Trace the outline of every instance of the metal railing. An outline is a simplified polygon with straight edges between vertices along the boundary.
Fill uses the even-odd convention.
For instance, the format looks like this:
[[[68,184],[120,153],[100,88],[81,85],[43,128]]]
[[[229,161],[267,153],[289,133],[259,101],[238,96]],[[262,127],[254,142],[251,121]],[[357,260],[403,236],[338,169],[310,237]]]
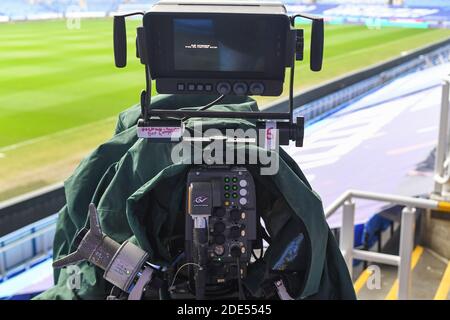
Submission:
[[[443,197],[448,197],[450,194],[450,187],[449,183],[450,179],[450,164],[449,145],[450,141],[449,132],[449,111],[450,103],[449,105],[450,87],[450,77],[448,77],[443,79],[442,85],[441,106],[438,138],[438,142],[436,150],[434,183],[434,196]]]
[[[48,256],[49,252],[52,248],[53,244],[53,239],[56,227],[57,214],[36,222],[27,227],[0,238],[0,283],[8,279],[12,275],[19,273],[20,270],[26,270],[42,257]]]
[[[339,208],[343,208],[341,235],[339,245],[349,271],[352,276],[353,270],[353,259],[375,262],[397,266],[399,286],[398,299],[408,299],[410,294],[411,268],[411,258],[414,245],[415,223],[416,208],[450,212],[450,202],[446,202],[450,199],[450,109],[450,77],[446,77],[443,81],[442,86],[441,106],[440,115],[438,139],[435,162],[434,189],[430,199],[426,199],[411,197],[353,190],[349,190],[342,195],[324,211],[327,218],[334,214]],[[395,255],[354,249],[354,231],[355,205],[354,199],[362,199],[383,202],[404,206],[401,216],[401,222],[399,250],[399,255]]]
[[[56,184],[45,187],[11,199],[1,202],[0,203],[0,238],[32,224],[53,215],[61,209],[66,204],[65,193],[63,183],[56,183]]]
[[[414,245],[415,223],[416,209],[431,209],[443,211],[450,211],[450,203],[427,199],[378,193],[353,190],[348,190],[329,206],[325,211],[326,218],[331,217],[341,206],[343,209],[341,233],[339,246],[344,258],[351,277],[353,273],[353,259],[368,261],[392,265],[398,267],[398,278],[399,284],[398,299],[408,299],[410,295],[411,269],[411,258]],[[370,200],[405,206],[402,211],[399,250],[399,255],[395,255],[361,250],[354,248],[354,223],[356,206],[354,200],[359,199]]]

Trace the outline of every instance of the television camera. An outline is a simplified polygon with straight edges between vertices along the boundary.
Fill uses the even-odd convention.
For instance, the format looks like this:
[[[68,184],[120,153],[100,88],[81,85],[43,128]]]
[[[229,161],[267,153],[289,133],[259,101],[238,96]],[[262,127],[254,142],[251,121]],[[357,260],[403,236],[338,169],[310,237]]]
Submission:
[[[143,15],[143,25],[137,28],[136,55],[145,67],[146,87],[141,94],[141,115],[137,127],[138,137],[160,142],[182,141],[185,120],[191,118],[236,118],[256,121],[256,127],[265,130],[276,130],[280,145],[288,145],[291,140],[300,148],[303,143],[304,122],[301,116],[293,120],[293,93],[295,62],[303,59],[304,43],[304,31],[295,27],[296,18],[312,20],[311,55],[310,68],[314,71],[321,71],[323,52],[323,19],[303,14],[289,16],[283,4],[275,2],[160,1],[149,11],[114,16],[114,51],[116,67],[123,68],[127,63],[126,17]],[[90,229],[81,229],[74,244],[75,252],[53,263],[55,267],[63,267],[86,259],[104,271],[104,278],[115,286],[110,298],[140,299],[147,288],[160,288],[169,277],[172,284],[168,289],[171,298],[247,298],[241,283],[246,276],[247,266],[256,259],[251,255],[256,250],[262,251],[264,247],[262,238],[257,232],[260,222],[256,208],[255,180],[245,166],[216,166],[205,164],[192,167],[187,175],[186,190],[185,240],[183,256],[179,259],[185,263],[173,274],[167,276],[168,269],[151,263],[146,252],[128,241],[120,245],[102,232],[94,205],[89,209]],[[207,110],[227,96],[277,96],[282,95],[286,68],[290,68],[289,83],[289,112],[234,112]],[[213,101],[197,110],[168,110],[151,108],[151,95],[152,79],[158,93],[210,95]],[[281,280],[275,284],[280,299],[290,299]],[[178,274],[186,266],[186,282],[176,283]]]

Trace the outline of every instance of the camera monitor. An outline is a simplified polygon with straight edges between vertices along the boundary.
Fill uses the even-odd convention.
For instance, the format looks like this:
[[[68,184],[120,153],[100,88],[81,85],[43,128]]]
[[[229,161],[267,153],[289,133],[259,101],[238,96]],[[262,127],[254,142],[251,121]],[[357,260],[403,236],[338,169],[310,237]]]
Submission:
[[[222,2],[187,2],[161,1],[145,14],[143,21],[146,53],[151,76],[156,82],[157,92],[162,93],[170,93],[221,94],[279,96],[282,92],[285,73],[285,68],[291,66],[293,59],[293,47],[296,34],[291,30],[289,18],[282,3]]]
[[[303,141],[303,118],[298,116],[294,123],[294,105],[293,98],[295,61],[303,60],[304,42],[303,29],[295,29],[295,18],[304,18],[312,21],[310,56],[310,67],[312,71],[320,71],[322,67],[324,22],[322,18],[304,14],[287,15],[286,9],[281,2],[195,1],[165,1],[157,2],[148,12],[137,12],[114,16],[114,53],[116,67],[123,68],[127,64],[127,43],[125,18],[138,15],[143,15],[143,26],[137,27],[137,56],[145,66],[146,74],[146,88],[141,94],[142,119],[138,122],[138,127],[145,130],[157,127],[154,122],[166,128],[169,133],[175,130],[180,131],[180,123],[191,117],[216,118],[235,118],[277,121],[276,127],[282,131],[280,143],[284,145],[296,140],[296,146],[301,146]],[[278,96],[282,94],[286,68],[290,68],[289,87],[289,112],[220,112],[206,110],[228,95],[247,95]],[[171,110],[150,108],[152,80],[155,80],[158,93],[173,94],[203,94],[220,97],[197,110]],[[175,123],[167,124],[167,117],[176,117]],[[139,133],[140,138],[148,135]]]

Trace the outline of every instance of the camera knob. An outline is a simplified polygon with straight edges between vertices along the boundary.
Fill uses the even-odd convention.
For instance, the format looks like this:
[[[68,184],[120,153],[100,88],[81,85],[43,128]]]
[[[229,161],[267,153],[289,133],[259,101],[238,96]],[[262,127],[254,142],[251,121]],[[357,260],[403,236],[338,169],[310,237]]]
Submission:
[[[217,222],[216,224],[215,222],[213,229],[215,234],[219,234],[224,232],[226,228],[225,224],[222,222]]]
[[[231,220],[235,221],[239,221],[241,218],[241,213],[238,209],[234,209],[230,211],[230,216]]]
[[[224,246],[222,245],[216,245],[214,248],[214,252],[216,256],[222,256],[224,254],[225,250]]]
[[[264,92],[265,87],[264,86],[262,83],[257,82],[250,84],[250,91],[251,95],[262,95]]]
[[[221,95],[226,95],[230,93],[231,91],[231,85],[227,82],[219,82],[217,85],[217,92]]]
[[[248,88],[247,84],[243,82],[238,82],[233,85],[233,90],[236,95],[243,95],[247,94]]]
[[[229,234],[230,238],[235,239],[239,238],[241,234],[241,232],[240,227],[236,226],[234,226],[230,229]]]
[[[240,249],[239,245],[235,245],[230,248],[230,254],[231,256],[236,258],[241,256],[241,247]]]
[[[222,207],[218,207],[220,208],[216,208],[214,211],[214,216],[221,218],[222,217],[225,215],[225,209]]]
[[[219,245],[221,245],[225,243],[226,239],[224,235],[222,234],[217,234],[219,235],[214,236],[214,242]]]

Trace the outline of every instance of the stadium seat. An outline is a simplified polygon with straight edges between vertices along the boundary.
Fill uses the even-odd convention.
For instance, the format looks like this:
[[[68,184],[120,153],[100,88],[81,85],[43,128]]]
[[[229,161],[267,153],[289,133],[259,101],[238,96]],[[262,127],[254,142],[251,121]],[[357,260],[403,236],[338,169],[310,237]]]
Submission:
[[[448,0],[405,0],[403,5],[410,7],[449,7],[450,5]]]

